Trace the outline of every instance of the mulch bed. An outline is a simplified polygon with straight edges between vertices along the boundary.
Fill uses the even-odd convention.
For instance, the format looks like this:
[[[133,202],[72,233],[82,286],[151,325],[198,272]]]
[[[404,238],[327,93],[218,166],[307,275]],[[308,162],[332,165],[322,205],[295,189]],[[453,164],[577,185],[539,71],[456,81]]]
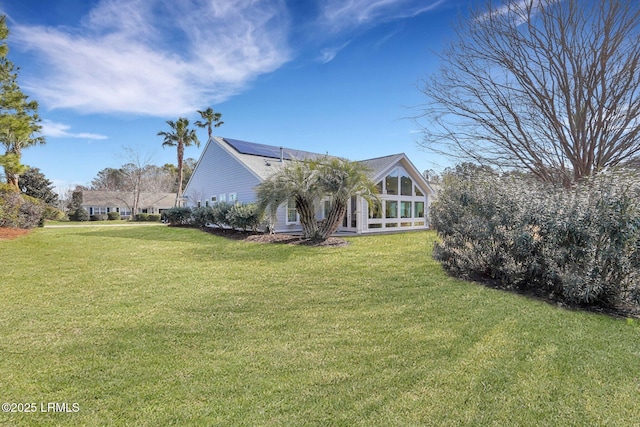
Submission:
[[[17,238],[25,235],[31,232],[31,230],[29,229],[10,228],[0,227],[0,240],[8,240]]]
[[[331,237],[324,241],[320,242],[311,241],[304,239],[300,236],[285,234],[267,234],[256,232],[247,231],[247,232],[232,230],[228,230],[210,227],[205,227],[200,229],[205,232],[233,240],[239,240],[257,243],[286,244],[312,246],[322,246],[339,247],[348,245],[348,242],[343,239],[335,237]]]

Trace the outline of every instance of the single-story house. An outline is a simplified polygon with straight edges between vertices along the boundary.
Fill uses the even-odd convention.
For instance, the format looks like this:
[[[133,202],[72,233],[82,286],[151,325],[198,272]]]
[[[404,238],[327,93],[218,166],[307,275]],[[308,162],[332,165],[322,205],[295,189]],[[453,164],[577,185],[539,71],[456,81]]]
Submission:
[[[133,204],[133,192],[105,191],[90,191],[82,191],[82,207],[91,215],[107,214],[110,212],[116,212],[120,213],[121,218],[127,218],[131,216]],[[158,214],[167,209],[173,208],[175,205],[177,193],[169,193],[141,192],[140,194],[137,213],[141,213]]]
[[[193,207],[200,206],[209,206],[218,202],[236,202],[247,203],[256,201],[255,187],[288,162],[295,160],[313,159],[324,155],[315,153],[213,136],[207,142],[184,192],[184,205]],[[404,153],[360,161],[368,167],[370,177],[377,185],[381,201],[381,208],[370,207],[364,198],[353,196],[349,202],[347,214],[339,231],[361,234],[374,232],[428,228],[428,206],[434,191]],[[276,232],[296,232],[302,229],[292,200],[279,208],[274,223]],[[322,201],[318,205],[317,220],[323,220],[329,202]]]

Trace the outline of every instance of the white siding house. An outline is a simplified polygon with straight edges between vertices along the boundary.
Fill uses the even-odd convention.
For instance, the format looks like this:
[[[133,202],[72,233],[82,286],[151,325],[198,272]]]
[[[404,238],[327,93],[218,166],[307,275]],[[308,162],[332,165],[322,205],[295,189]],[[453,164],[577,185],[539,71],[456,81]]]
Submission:
[[[221,201],[247,203],[255,201],[255,187],[292,159],[302,160],[324,156],[320,154],[218,137],[212,137],[207,143],[184,192],[184,206],[208,206]],[[350,200],[348,211],[340,231],[360,234],[374,232],[428,228],[428,206],[434,191],[404,153],[360,161],[369,168],[371,179],[377,184],[382,203],[380,209],[369,209],[368,203],[357,195]],[[294,209],[284,204],[277,210],[275,232],[295,232],[301,229]],[[319,220],[324,218],[324,203],[320,201],[317,214]]]

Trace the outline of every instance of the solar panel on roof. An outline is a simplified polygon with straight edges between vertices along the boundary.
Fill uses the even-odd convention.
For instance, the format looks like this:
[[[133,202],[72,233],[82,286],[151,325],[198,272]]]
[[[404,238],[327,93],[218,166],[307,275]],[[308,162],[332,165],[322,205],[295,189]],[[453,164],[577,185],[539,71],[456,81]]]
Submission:
[[[280,159],[281,153],[280,147],[273,146],[232,139],[224,138],[225,141],[241,154],[253,155],[277,159]],[[287,149],[285,148],[282,153],[283,158],[286,160],[293,160],[294,158],[298,160],[303,160],[303,159],[318,156],[313,153],[306,152],[298,150]]]

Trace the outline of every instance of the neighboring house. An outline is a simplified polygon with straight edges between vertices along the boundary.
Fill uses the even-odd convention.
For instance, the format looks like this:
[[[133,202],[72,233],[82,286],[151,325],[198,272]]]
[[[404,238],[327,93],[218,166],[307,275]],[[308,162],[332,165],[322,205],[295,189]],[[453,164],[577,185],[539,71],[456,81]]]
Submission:
[[[277,170],[289,161],[319,158],[321,154],[218,137],[212,137],[207,143],[184,192],[185,206],[210,206],[219,202],[239,202],[246,203],[255,201],[255,188]],[[434,191],[404,153],[360,161],[370,169],[370,177],[377,185],[382,204],[379,209],[369,207],[367,201],[358,196],[352,197],[349,203],[347,214],[339,231],[361,233],[428,228],[428,206]],[[294,204],[290,202],[279,207],[275,220],[275,232],[293,232],[301,230]],[[319,201],[317,219],[322,220],[328,207],[328,201]]]
[[[110,212],[118,212],[122,218],[127,218],[131,216],[133,203],[133,192],[101,191],[82,191],[82,207],[91,215],[106,214]],[[163,193],[141,192],[138,204],[138,211],[135,213],[146,213],[155,214],[160,213],[165,210],[174,207],[177,195],[176,193]]]

